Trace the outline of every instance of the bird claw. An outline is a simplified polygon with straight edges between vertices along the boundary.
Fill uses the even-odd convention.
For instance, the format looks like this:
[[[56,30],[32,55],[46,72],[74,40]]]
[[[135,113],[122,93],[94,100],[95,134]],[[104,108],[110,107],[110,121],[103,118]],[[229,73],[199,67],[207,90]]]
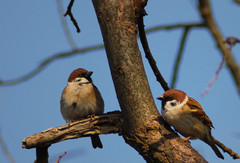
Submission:
[[[93,120],[95,116],[95,114],[90,114],[92,115],[89,115],[86,117],[91,119],[89,120]]]
[[[181,137],[179,138],[181,139],[185,142],[186,142],[190,143],[189,139],[192,137],[190,136],[185,138]]]

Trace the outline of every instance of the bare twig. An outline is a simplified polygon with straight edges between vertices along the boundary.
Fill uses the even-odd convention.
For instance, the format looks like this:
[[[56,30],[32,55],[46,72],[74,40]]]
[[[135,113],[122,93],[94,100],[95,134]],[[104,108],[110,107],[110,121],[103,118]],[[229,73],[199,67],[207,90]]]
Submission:
[[[1,136],[0,137],[0,145],[3,151],[3,152],[8,159],[10,163],[14,163],[15,162],[12,156],[9,152],[6,145],[5,144]]]
[[[48,65],[54,61],[61,58],[68,57],[72,56],[89,52],[102,49],[104,48],[104,45],[102,44],[98,45],[92,45],[88,47],[80,49],[75,49],[71,51],[67,52],[60,53],[50,56],[52,57],[47,58],[37,67],[29,73],[23,76],[16,79],[11,80],[3,81],[0,80],[0,86],[7,85],[14,85],[25,81],[31,78],[36,75],[40,72]],[[199,23],[189,23],[187,24],[181,24],[171,25],[161,26],[157,26],[147,29],[146,28],[146,33],[150,33],[165,29],[165,30],[169,30],[179,28],[185,28],[189,27],[200,28],[204,27],[203,24]]]
[[[214,76],[213,77],[204,91],[201,95],[204,96],[207,94],[214,83],[217,79],[219,75],[222,68],[223,68],[224,62],[225,61],[224,58],[223,58]]]
[[[122,121],[121,116],[121,112],[117,111],[113,112],[102,115],[96,116],[90,118],[79,120],[80,121],[71,122],[65,125],[48,129],[39,133],[33,135],[26,138],[22,141],[22,147],[27,149],[34,148],[43,148],[52,144],[63,141],[69,139],[74,139],[82,137],[86,137],[97,133],[100,134],[112,134],[116,133],[121,134],[121,127]]]
[[[179,67],[182,57],[183,52],[185,45],[187,36],[189,32],[190,27],[186,27],[182,36],[182,37],[181,41],[180,46],[177,57],[175,61],[173,74],[170,88],[172,89],[175,88],[175,84],[177,79],[177,75],[178,73]]]
[[[63,14],[63,9],[62,5],[61,0],[56,0],[57,5],[58,9],[59,16],[61,21],[64,32],[67,39],[71,47],[76,50],[77,48],[77,47],[74,41],[73,40],[69,30],[67,26],[66,19],[62,16]]]
[[[0,86],[7,85],[12,85],[20,83],[29,79],[37,74],[43,70],[47,66],[54,61],[58,59],[73,56],[79,54],[83,54],[89,52],[89,51],[93,51],[101,49],[105,48],[104,47],[103,45],[95,45],[97,46],[85,47],[87,48],[78,49],[67,52],[59,53],[52,56],[46,59],[37,67],[29,73],[19,78],[7,81],[1,81],[0,79]]]
[[[164,79],[159,70],[156,64],[156,62],[152,55],[152,54],[149,47],[145,32],[143,20],[143,16],[141,16],[138,20],[138,26],[140,38],[145,54],[145,56],[148,60],[151,67],[155,75],[158,82],[160,82],[161,85],[165,92],[166,91],[170,88],[169,87],[167,83]]]
[[[231,156],[232,156],[233,159],[240,159],[240,155],[239,157],[238,153],[233,152],[232,149],[229,148],[224,145],[224,144],[217,140],[213,137],[213,139],[216,145],[221,148],[224,152],[226,152]]]
[[[231,52],[233,46],[238,43],[240,43],[240,39],[233,37],[227,37],[226,40],[223,41],[223,42],[228,44],[230,47],[229,46]]]
[[[224,38],[217,25],[216,24],[214,19],[212,13],[209,0],[199,0],[199,11],[203,19],[209,30],[213,36],[218,47],[222,54],[222,57],[225,58],[228,69],[229,69],[234,80],[238,90],[239,95],[240,93],[240,71],[239,66],[236,62],[233,56],[227,46],[223,43]]]
[[[62,158],[68,153],[66,152],[65,152],[60,156],[59,156],[57,161],[55,162],[58,163],[59,163]]]
[[[216,72],[214,76],[208,85],[205,90],[202,94],[202,96],[206,95],[212,86],[214,82],[215,82],[219,75],[221,70],[223,67],[225,59],[227,56],[223,57],[223,58],[219,66],[219,67]],[[229,46],[229,50],[231,51],[233,46],[238,43],[240,43],[240,40],[236,38],[232,37],[228,37],[228,39],[227,37],[225,41],[223,41],[223,42],[228,44]]]
[[[80,33],[81,30],[80,29],[77,23],[77,22],[74,17],[71,10],[74,2],[74,0],[71,0],[67,8],[67,10],[65,14],[63,15],[65,16],[70,15],[68,16],[72,19],[71,20],[76,28],[78,33]]]
[[[181,28],[186,28],[184,29],[189,28],[206,28],[206,25],[203,23],[184,23],[180,24],[166,25],[158,26],[160,25],[153,27],[149,28],[144,31],[147,33],[149,33],[161,30],[171,30]]]

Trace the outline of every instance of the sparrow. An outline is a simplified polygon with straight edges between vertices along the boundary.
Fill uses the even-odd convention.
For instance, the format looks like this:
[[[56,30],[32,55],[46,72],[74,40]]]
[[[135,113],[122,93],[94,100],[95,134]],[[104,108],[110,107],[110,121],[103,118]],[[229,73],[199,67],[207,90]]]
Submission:
[[[62,92],[61,100],[60,102],[61,108],[60,106],[61,113],[63,117],[66,121],[67,122],[78,120],[89,116],[103,114],[104,110],[104,102],[102,97],[99,91],[92,81],[91,76],[93,72],[89,71],[86,70],[82,68],[78,68],[71,73],[68,79],[68,81],[67,85]],[[93,148],[102,148],[103,146],[100,139],[98,134],[95,134],[91,136],[91,139]]]
[[[162,107],[161,112],[162,116],[167,123],[175,128],[175,130],[185,137],[184,140],[187,141],[190,139],[200,139],[211,147],[215,153],[219,158],[224,159],[223,155],[221,153],[214,142],[213,138],[211,134],[211,128],[214,128],[212,122],[203,110],[202,107],[197,101],[190,97],[188,97],[186,93],[180,90],[175,89],[171,89],[169,90],[168,90],[159,97],[157,99],[161,100],[162,102]]]

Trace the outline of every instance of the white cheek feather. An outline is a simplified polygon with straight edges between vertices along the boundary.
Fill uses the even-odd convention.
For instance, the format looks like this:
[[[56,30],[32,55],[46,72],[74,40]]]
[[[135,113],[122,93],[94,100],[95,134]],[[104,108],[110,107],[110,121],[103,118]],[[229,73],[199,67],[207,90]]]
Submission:
[[[93,86],[86,78],[79,77],[79,78],[74,79],[77,81],[69,82],[68,83],[68,87],[69,87],[73,90],[71,91],[75,91],[77,92],[81,91],[83,95],[85,91],[86,92],[87,92],[91,90]],[[75,92],[71,92],[73,93]]]
[[[169,101],[166,102],[164,109],[161,109],[161,113],[163,117],[170,125],[174,126],[175,123],[177,123],[177,119],[178,121],[180,115],[182,112],[181,108],[187,103],[188,99],[187,95],[186,97],[182,103],[180,104],[177,100]],[[171,103],[174,102],[177,104],[174,106],[172,106]]]
[[[165,105],[164,109],[161,110],[162,115],[165,120],[168,124],[172,126],[180,133],[184,136],[186,137],[191,136],[191,140],[192,139],[200,138],[205,136],[205,133],[208,133],[209,131],[208,127],[202,124],[202,122],[196,118],[194,118],[191,114],[187,114],[182,111],[182,107],[187,103],[188,99],[188,97],[187,96],[181,104],[176,100],[168,101],[167,101]],[[174,106],[172,106],[171,103],[174,102],[177,104]]]

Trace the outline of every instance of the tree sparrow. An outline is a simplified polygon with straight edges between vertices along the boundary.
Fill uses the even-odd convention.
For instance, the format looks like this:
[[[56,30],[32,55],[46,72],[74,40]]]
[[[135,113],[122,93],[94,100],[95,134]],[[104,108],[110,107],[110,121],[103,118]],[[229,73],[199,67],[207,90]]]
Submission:
[[[166,91],[163,95],[157,98],[158,99],[162,101],[162,107],[161,112],[162,116],[168,124],[174,127],[180,134],[184,136],[186,141],[189,139],[199,139],[211,146],[215,153],[219,158],[224,159],[223,155],[221,153],[214,143],[213,138],[211,134],[211,127],[213,127],[212,123],[208,116],[205,113],[202,108],[202,107],[197,101],[190,97],[188,97],[186,93],[180,90],[175,89],[171,89]]]
[[[92,72],[86,70],[81,68],[78,68],[71,73],[68,79],[68,82],[62,93],[60,104],[61,104],[61,112],[63,117],[66,121],[67,122],[81,119],[90,115],[96,115],[103,114],[104,110],[104,102],[100,93],[97,88],[93,83],[91,78]],[[101,148],[103,147],[100,139],[98,134],[96,134],[91,136],[91,139],[93,148],[97,148],[97,147]]]

